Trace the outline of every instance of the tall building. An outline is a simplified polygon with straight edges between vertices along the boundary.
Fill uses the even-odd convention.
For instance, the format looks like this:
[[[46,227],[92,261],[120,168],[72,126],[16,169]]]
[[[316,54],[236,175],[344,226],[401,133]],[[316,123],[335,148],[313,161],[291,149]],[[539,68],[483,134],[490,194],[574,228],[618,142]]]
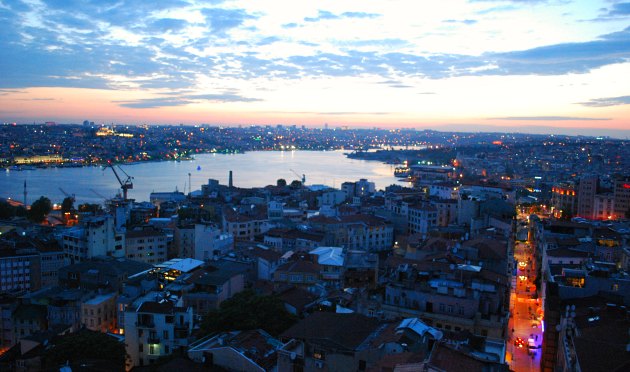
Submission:
[[[623,177],[617,177],[614,181],[614,215],[618,218],[630,218],[630,176],[625,176]]]
[[[555,218],[571,217],[575,215],[577,210],[577,202],[578,196],[574,185],[569,183],[563,183],[552,187],[552,195],[551,200],[552,212]]]
[[[577,215],[584,218],[591,219],[597,218],[594,214],[595,194],[596,196],[599,181],[599,177],[596,175],[588,175],[582,177],[579,182],[578,189],[578,196]]]

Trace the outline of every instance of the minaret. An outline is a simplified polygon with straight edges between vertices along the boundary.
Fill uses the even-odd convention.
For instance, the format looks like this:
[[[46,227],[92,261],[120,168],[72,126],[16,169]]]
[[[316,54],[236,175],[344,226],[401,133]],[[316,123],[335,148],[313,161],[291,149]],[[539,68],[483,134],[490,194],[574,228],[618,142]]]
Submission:
[[[233,186],[233,173],[231,169],[229,172],[229,178],[228,185],[231,190]]]

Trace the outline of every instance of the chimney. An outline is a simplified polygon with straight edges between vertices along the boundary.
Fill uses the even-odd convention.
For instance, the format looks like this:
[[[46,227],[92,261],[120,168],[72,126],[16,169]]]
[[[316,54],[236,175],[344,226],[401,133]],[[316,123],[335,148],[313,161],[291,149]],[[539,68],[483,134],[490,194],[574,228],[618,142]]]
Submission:
[[[229,172],[229,178],[228,185],[230,189],[233,187],[233,173],[231,169]]]

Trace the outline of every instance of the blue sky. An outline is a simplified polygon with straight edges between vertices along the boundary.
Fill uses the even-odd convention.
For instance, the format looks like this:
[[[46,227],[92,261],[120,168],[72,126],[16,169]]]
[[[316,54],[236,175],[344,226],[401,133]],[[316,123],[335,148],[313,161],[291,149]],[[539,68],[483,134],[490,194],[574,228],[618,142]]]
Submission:
[[[463,126],[469,128],[518,126],[538,130],[549,126],[579,131],[605,130],[623,136],[630,125],[630,1],[254,1],[122,0],[118,1],[46,0],[28,1],[0,0],[0,51],[0,120],[7,122],[57,121],[78,122],[87,119],[97,122],[254,124],[280,123],[417,127]]]

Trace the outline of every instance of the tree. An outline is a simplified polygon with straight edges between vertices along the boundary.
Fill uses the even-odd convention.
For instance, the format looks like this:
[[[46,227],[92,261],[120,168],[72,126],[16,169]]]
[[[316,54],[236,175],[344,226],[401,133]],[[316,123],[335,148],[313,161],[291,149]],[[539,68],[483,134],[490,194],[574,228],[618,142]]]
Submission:
[[[65,215],[65,213],[69,213],[73,211],[74,209],[74,198],[70,197],[65,197],[67,198],[64,198],[61,205],[61,209],[62,215]]]
[[[5,201],[0,201],[0,219],[9,219],[13,217],[21,217],[26,215],[26,209],[22,206],[13,206]]]
[[[281,300],[274,296],[265,296],[257,295],[251,290],[247,290],[237,294],[229,300],[224,301],[221,305],[219,310],[213,310],[204,317],[201,328],[205,333],[211,333],[232,330],[239,330],[262,329],[276,337],[284,331],[292,326],[297,320],[295,316],[287,312]]]
[[[295,189],[303,187],[302,186],[302,182],[298,180],[293,180],[290,185],[290,187]]]
[[[97,204],[93,204],[85,203],[84,204],[80,204],[78,208],[79,212],[88,212],[94,214],[95,214],[99,213],[102,209],[101,205]]]
[[[43,196],[42,195],[39,199],[32,203],[31,207],[28,213],[28,217],[31,221],[36,222],[42,222],[50,212],[52,209],[52,205],[51,200]]]
[[[287,181],[284,179],[281,178],[277,180],[277,186],[279,187],[283,187],[287,186]]]
[[[60,339],[56,340],[52,346],[45,351],[43,356],[45,365],[51,369],[69,362],[70,365],[80,365],[103,364],[111,366],[111,371],[124,371],[126,354],[124,343],[120,342],[114,338],[103,333],[87,330],[81,330],[81,331],[62,336]]]

